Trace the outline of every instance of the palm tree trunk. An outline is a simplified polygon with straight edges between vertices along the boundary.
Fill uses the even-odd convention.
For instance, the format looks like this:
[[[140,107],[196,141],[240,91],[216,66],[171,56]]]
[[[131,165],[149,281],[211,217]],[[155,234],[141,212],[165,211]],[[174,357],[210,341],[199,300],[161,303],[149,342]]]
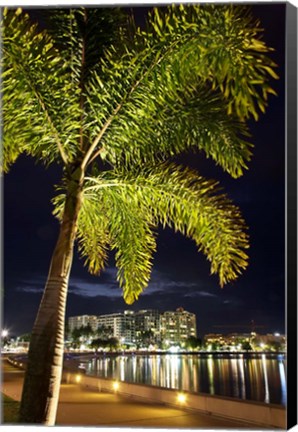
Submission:
[[[79,168],[73,171],[69,179],[63,217],[57,242],[53,254],[45,288],[33,329],[28,356],[28,360],[23,389],[19,418],[20,423],[39,423],[50,425],[55,425],[63,363],[65,311],[69,276],[72,264],[73,250],[77,227],[77,221],[82,201],[82,192],[83,174]]]

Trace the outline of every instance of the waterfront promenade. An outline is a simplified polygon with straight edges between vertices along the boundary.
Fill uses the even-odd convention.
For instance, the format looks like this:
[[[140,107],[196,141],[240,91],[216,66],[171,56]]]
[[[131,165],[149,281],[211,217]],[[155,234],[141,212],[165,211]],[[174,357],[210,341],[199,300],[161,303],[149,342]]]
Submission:
[[[174,408],[157,404],[137,401],[117,394],[99,392],[86,389],[77,384],[62,384],[61,389],[58,410],[57,420],[56,424],[60,426],[95,426],[102,427],[106,426],[111,427],[163,428],[192,429],[212,429],[214,428],[229,429],[233,428],[246,430],[253,427],[247,423],[234,421],[182,409]],[[2,374],[2,379],[1,392],[15,400],[20,401],[24,374],[23,371],[10,365],[5,358],[1,358]],[[255,424],[255,428],[259,429]]]

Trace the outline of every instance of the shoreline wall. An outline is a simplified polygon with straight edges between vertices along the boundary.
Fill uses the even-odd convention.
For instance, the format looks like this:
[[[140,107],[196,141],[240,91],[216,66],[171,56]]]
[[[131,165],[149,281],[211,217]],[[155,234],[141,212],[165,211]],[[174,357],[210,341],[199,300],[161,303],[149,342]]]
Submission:
[[[64,370],[63,375],[63,381],[66,383],[75,383],[99,391],[116,392],[120,395],[137,399],[147,400],[154,403],[159,403],[186,409],[199,411],[203,413],[250,423],[255,425],[281,429],[286,429],[286,409],[280,405],[268,404],[259,402],[245,401],[233,398],[187,392],[181,392],[185,397],[185,402],[179,402],[178,397],[180,391],[153,386],[117,381],[117,389],[115,389],[115,380],[91,376],[76,372]]]

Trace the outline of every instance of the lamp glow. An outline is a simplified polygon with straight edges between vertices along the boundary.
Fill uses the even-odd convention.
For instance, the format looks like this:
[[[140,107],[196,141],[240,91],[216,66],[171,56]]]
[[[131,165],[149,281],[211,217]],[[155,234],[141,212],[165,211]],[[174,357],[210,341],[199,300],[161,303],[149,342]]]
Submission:
[[[180,393],[177,395],[177,399],[179,403],[184,404],[186,401],[186,395],[182,393]]]
[[[8,335],[8,330],[7,329],[3,329],[1,334],[3,338],[6,338]]]
[[[113,384],[113,388],[116,392],[119,388],[119,383],[118,382],[114,382]]]
[[[81,381],[81,375],[76,375],[75,381],[77,382],[75,383],[80,383]]]

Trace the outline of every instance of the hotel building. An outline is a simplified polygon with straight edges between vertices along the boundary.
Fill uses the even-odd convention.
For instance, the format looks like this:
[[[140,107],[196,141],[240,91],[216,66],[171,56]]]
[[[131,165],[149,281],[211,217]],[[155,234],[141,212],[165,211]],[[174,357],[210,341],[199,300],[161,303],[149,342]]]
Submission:
[[[164,312],[161,316],[161,337],[163,341],[171,345],[174,344],[179,344],[185,342],[190,336],[197,337],[196,322],[196,318],[195,314],[186,311],[182,308],[178,308],[176,311],[168,311]]]

